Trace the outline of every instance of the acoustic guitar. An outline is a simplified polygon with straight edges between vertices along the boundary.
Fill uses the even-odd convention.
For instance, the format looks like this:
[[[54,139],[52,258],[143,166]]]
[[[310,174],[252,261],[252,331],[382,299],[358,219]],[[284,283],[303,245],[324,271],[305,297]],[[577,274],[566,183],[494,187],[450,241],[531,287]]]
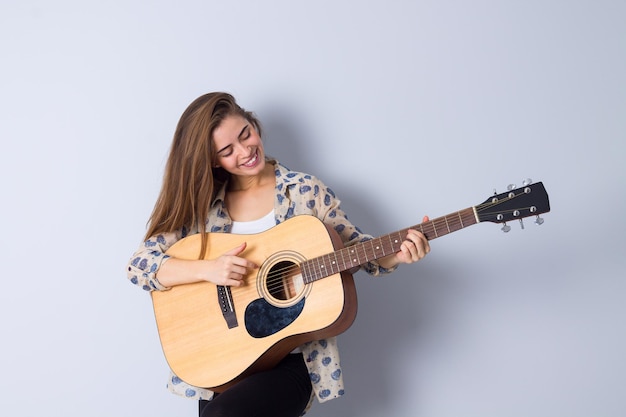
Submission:
[[[260,234],[248,235],[209,233],[206,259],[215,258],[245,241],[248,245],[242,256],[261,266],[247,274],[241,287],[226,287],[204,282],[176,286],[167,291],[152,291],[152,298],[159,336],[166,360],[175,374],[189,384],[221,392],[247,375],[273,367],[292,350],[306,342],[335,336],[348,329],[356,316],[357,300],[355,287],[350,270],[362,264],[398,252],[409,228],[419,230],[430,240],[449,234],[481,222],[504,223],[503,231],[509,230],[508,222],[525,218],[536,215],[538,225],[544,221],[539,215],[550,210],[547,192],[541,182],[491,196],[480,204],[368,241],[345,247],[334,230],[315,217],[307,215],[296,216]],[[167,251],[168,256],[185,259],[198,259],[201,245],[200,234],[195,234],[180,240]]]

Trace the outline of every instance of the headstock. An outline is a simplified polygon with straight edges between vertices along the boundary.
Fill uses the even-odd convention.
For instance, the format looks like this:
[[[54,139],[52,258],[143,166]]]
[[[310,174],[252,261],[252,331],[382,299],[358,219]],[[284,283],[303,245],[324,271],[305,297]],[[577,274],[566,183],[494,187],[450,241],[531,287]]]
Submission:
[[[509,185],[507,192],[494,195],[475,207],[476,213],[480,222],[487,221],[497,223],[504,223],[502,230],[506,232],[510,231],[510,226],[506,225],[506,221],[519,220],[523,229],[522,219],[527,217],[536,216],[535,223],[539,225],[543,223],[543,219],[539,215],[550,211],[549,199],[545,188],[541,182],[533,184],[529,179],[524,181],[523,187],[517,188],[513,185]]]

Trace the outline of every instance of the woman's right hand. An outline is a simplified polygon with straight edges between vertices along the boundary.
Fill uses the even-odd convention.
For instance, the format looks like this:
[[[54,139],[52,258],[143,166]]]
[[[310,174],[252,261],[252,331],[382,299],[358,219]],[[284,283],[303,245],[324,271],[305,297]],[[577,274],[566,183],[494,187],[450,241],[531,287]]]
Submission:
[[[251,269],[259,268],[256,264],[244,258],[239,256],[246,248],[245,242],[240,245],[223,254],[217,258],[206,260],[187,260],[175,258],[170,258],[162,264],[157,273],[157,278],[160,284],[168,288],[178,285],[204,281],[211,282],[217,285],[230,286],[240,286],[244,284],[244,278]]]
[[[218,285],[231,286],[239,286],[243,285],[243,280],[248,273],[250,269],[259,268],[256,264],[244,258],[239,256],[246,248],[245,242],[240,245],[227,252],[215,259],[202,261],[206,263],[202,268],[201,279],[207,281],[212,282]]]

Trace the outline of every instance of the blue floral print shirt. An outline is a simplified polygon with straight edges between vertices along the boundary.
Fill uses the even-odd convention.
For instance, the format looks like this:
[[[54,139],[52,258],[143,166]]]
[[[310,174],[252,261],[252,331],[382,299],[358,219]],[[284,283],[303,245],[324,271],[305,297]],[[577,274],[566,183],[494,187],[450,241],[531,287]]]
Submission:
[[[364,234],[347,219],[334,192],[315,177],[309,174],[292,171],[274,160],[269,160],[275,167],[276,180],[274,209],[276,225],[296,215],[314,215],[338,232],[345,246],[372,239],[370,235]],[[309,371],[314,393],[320,403],[344,395],[343,379],[336,337],[310,342],[300,347]],[[197,228],[187,231],[183,229],[151,237],[141,245],[130,260],[127,271],[127,275],[131,282],[147,291],[159,290],[163,291],[168,289],[158,282],[156,275],[160,265],[170,257],[164,253],[179,239],[198,232]],[[211,206],[206,222],[207,230],[214,233],[220,232],[229,233],[233,222],[229,217],[224,202],[227,183],[218,192]],[[167,386],[171,392],[193,399],[212,399],[213,393],[209,390],[189,385],[172,373]],[[374,261],[360,266],[368,273],[374,276],[391,272],[392,269],[385,269]]]

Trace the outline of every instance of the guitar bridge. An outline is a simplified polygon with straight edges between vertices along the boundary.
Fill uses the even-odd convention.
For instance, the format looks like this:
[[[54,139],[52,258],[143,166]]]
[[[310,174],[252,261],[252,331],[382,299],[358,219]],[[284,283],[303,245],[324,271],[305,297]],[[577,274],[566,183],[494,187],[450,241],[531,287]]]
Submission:
[[[218,301],[224,318],[229,329],[239,326],[234,308],[232,293],[230,287],[222,286],[217,286],[217,291]]]

